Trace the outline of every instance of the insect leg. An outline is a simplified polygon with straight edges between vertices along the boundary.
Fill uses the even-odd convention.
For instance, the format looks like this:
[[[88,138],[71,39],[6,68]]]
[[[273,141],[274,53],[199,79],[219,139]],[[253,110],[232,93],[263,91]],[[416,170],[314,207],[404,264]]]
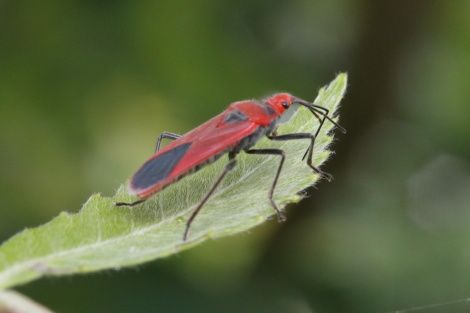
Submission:
[[[209,191],[204,198],[193,212],[190,217],[186,223],[186,228],[183,236],[183,240],[186,241],[188,236],[189,231],[191,224],[203,206],[218,186],[228,172],[230,171],[236,166],[237,162],[234,158],[235,154],[229,154],[229,162],[226,166],[224,170],[215,183]]]
[[[314,135],[310,133],[291,133],[293,134],[289,134],[274,136],[267,136],[270,140],[283,141],[301,139],[308,139],[312,140],[308,148],[305,155],[308,155],[307,160],[307,165],[317,173],[323,176],[330,182],[333,180],[333,176],[330,174],[321,170],[313,165],[312,162],[314,142],[315,140],[315,135]],[[303,160],[306,157],[304,156]]]
[[[117,202],[116,201],[115,206],[125,206],[132,207],[138,204],[142,203],[147,200],[146,199],[142,199],[131,203],[121,202]]]
[[[156,145],[155,153],[159,151],[162,139],[166,139],[175,140],[181,137],[181,135],[176,134],[168,132],[164,132],[158,137]]]
[[[285,153],[283,150],[277,149],[252,149],[244,151],[249,154],[272,155],[277,155],[281,156],[281,160],[275,177],[271,188],[268,194],[268,197],[272,205],[278,216],[278,220],[283,222],[286,218],[285,217],[279,209],[277,205],[273,199],[273,194],[281,171],[284,163],[285,157]]]
[[[346,129],[341,126],[334,121],[333,119],[328,116],[330,111],[326,108],[316,104],[312,103],[305,106],[311,111],[311,112],[320,122],[320,124],[315,132],[315,137],[318,137],[318,135],[326,119],[333,123],[338,129],[344,133],[346,133]],[[309,150],[307,150],[304,155],[302,159],[303,161],[307,155]],[[318,113],[323,116],[322,120],[317,113]],[[314,148],[312,146],[310,149]]]

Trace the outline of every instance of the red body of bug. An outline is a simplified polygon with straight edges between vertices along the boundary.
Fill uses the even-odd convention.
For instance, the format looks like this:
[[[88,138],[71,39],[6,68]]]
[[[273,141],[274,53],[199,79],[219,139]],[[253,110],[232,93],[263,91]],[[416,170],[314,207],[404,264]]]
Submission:
[[[281,93],[261,101],[247,100],[233,103],[222,113],[188,133],[182,136],[170,133],[164,133],[159,137],[155,154],[133,175],[128,186],[128,192],[142,199],[132,203],[116,203],[117,206],[131,206],[141,203],[159,191],[176,181],[208,164],[212,163],[225,153],[229,153],[229,162],[219,178],[188,220],[183,240],[186,240],[191,223],[204,204],[227,173],[235,167],[236,163],[235,156],[242,151],[251,154],[268,154],[281,156],[281,161],[268,196],[280,220],[284,219],[272,197],[285,157],[284,151],[277,149],[249,149],[265,135],[272,140],[283,140],[310,139],[310,145],[305,155],[307,159],[307,165],[317,172],[324,175],[331,181],[331,175],[321,171],[312,165],[312,153],[315,138],[324,122],[325,118],[331,121],[344,132],[345,130],[328,117],[328,110],[320,106],[304,101],[286,93]],[[291,105],[297,103],[307,107],[321,123],[315,134],[311,133],[299,133],[280,135],[275,135],[276,123],[280,117]],[[160,143],[163,138],[176,140],[160,150]],[[325,116],[322,120],[318,114]]]

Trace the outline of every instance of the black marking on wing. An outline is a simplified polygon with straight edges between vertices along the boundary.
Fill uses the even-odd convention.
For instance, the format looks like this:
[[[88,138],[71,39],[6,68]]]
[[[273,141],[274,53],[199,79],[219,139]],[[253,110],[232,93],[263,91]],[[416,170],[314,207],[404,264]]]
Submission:
[[[257,102],[256,104],[263,108],[264,112],[270,116],[276,114],[276,111],[268,104],[264,102]]]
[[[239,110],[237,109],[233,109],[235,110],[230,111],[225,117],[223,121],[226,124],[234,124],[249,120],[248,116],[247,116]]]
[[[145,163],[135,175],[132,180],[132,184],[133,188],[138,189],[144,189],[148,188],[157,184],[161,181],[167,178],[172,171],[178,163],[183,157],[192,144],[193,143],[185,143],[158,156],[158,157],[151,159]]]

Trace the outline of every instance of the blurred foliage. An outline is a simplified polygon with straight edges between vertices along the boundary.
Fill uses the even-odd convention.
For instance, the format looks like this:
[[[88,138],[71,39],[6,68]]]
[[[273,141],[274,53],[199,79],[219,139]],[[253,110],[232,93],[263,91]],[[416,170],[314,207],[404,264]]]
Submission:
[[[386,312],[470,297],[470,197],[470,123],[470,87],[470,3],[421,0],[372,1],[323,0],[187,1],[24,1],[0,0],[0,237],[2,241],[22,229],[44,223],[63,210],[75,212],[93,191],[109,195],[152,153],[157,136],[164,130],[183,134],[224,109],[231,102],[247,98],[260,98],[276,91],[287,91],[306,99],[314,98],[316,90],[341,71],[348,71],[350,84],[340,117],[348,133],[332,146],[336,153],[324,169],[335,174],[336,181],[317,185],[310,198],[288,210],[289,221],[280,225],[276,221],[246,234],[219,240],[169,258],[131,270],[36,282],[17,289],[39,302],[60,312],[211,312]],[[421,312],[468,312],[468,304],[424,308]]]

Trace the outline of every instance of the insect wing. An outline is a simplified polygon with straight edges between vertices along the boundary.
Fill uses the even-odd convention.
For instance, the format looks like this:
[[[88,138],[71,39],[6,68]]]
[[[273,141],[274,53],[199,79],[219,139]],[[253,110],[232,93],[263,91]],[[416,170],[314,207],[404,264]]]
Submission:
[[[143,165],[131,179],[128,190],[130,194],[137,195],[144,200],[176,180],[180,177],[192,171],[199,166],[213,162],[220,155],[236,145],[240,140],[251,134],[257,129],[258,125],[246,119],[242,119],[238,118],[224,112],[169,144],[154,155]],[[226,121],[232,121],[232,123]]]

